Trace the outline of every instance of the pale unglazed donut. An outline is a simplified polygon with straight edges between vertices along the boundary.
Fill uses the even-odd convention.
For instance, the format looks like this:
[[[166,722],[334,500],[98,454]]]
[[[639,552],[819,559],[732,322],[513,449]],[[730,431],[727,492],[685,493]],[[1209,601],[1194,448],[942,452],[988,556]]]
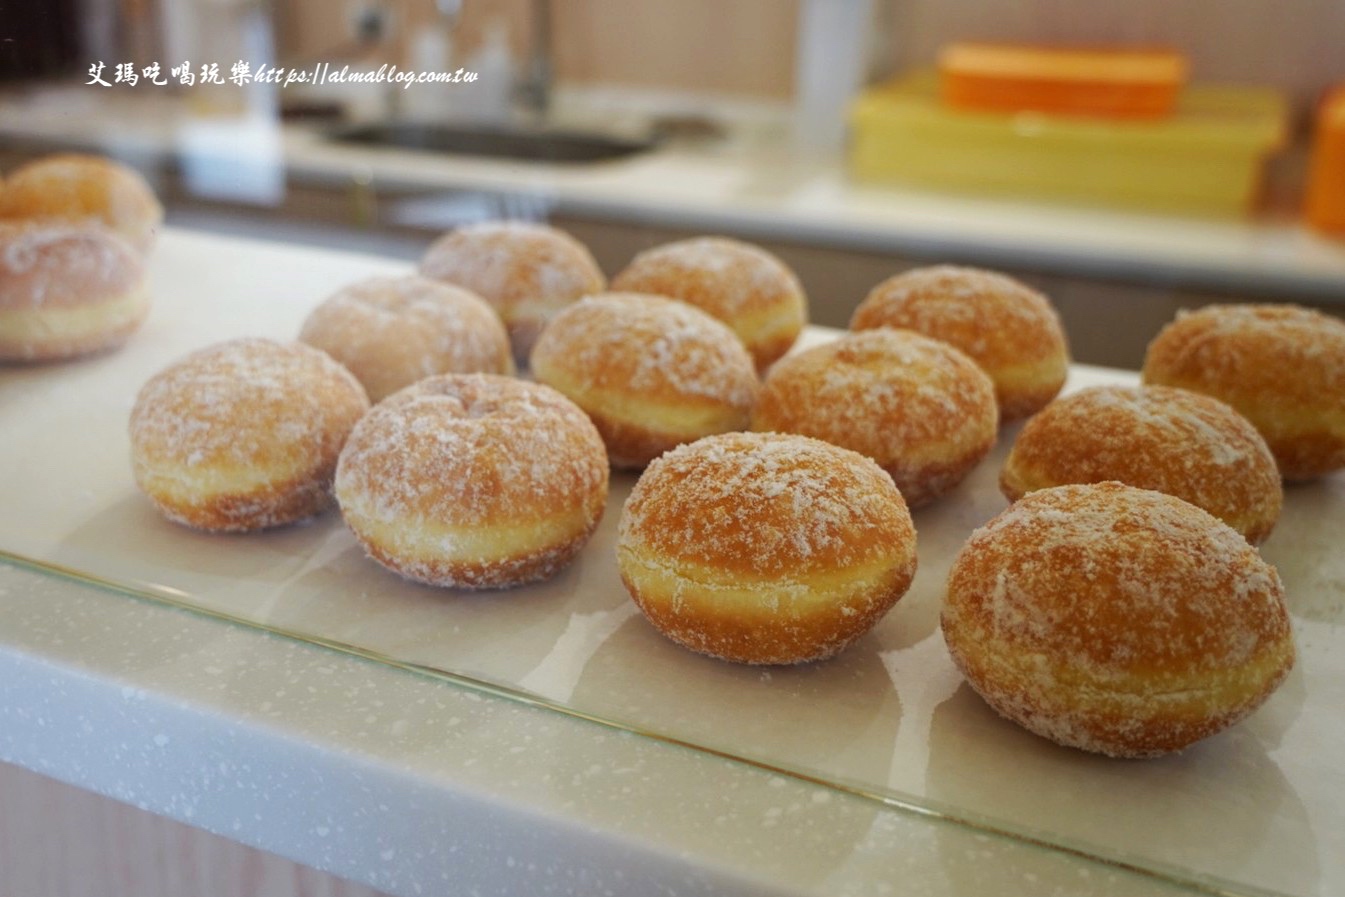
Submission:
[[[150,299],[143,260],[124,240],[102,226],[41,222],[0,222],[0,361],[48,361],[72,358],[121,346],[149,313]]]
[[[1308,480],[1345,468],[1345,321],[1294,305],[1216,305],[1181,313],[1158,334],[1148,347],[1142,373],[1145,383],[1180,387],[1211,395],[1231,405],[1254,424],[1266,440],[1285,480]]]
[[[987,455],[997,439],[999,419],[991,379],[969,357],[947,344],[910,331],[882,328],[847,334],[834,341],[791,355],[778,362],[767,375],[751,422],[754,430],[799,433],[832,442],[873,458],[892,477],[911,509],[927,504],[957,485]]]
[[[1033,414],[1058,394],[1066,379],[1069,361],[1066,338],[1057,314],[1046,296],[1005,274],[973,268],[942,265],[909,270],[890,278],[873,288],[853,313],[850,329],[861,330],[884,326],[913,330],[954,345],[975,360],[994,380],[1002,421],[1011,421]]]
[[[555,390],[540,384],[489,374],[446,374],[424,379],[380,402],[356,427],[342,453],[334,487],[345,521],[373,559],[404,577],[433,585],[476,589],[508,587],[549,578],[570,562],[590,537],[603,515],[608,489],[609,467],[601,438],[583,411]]]
[[[619,521],[617,561],[624,584],[645,616],[663,634],[693,651],[750,664],[793,664],[830,657],[873,627],[907,590],[916,570],[916,535],[907,507],[888,476],[867,457],[817,440],[788,434],[732,433],[712,436],[676,448],[652,462],[637,482]]]
[[[1188,390],[1158,386],[1136,387],[1098,386],[1056,400],[1028,421],[1014,443],[1000,475],[1001,489],[1010,502],[1038,489],[1061,485],[1115,481],[1171,494],[1197,505],[1233,527],[1255,545],[1269,535],[1279,517],[1283,502],[1283,491],[1273,455],[1253,425],[1224,402]]]
[[[369,406],[364,390],[346,369],[317,349],[301,344],[249,338],[229,341],[194,352],[153,376],[139,391],[130,419],[132,463],[137,484],[165,516],[184,525],[210,531],[241,532],[288,524],[313,516],[331,506],[331,481],[344,440]]]
[[[1055,487],[1030,493],[971,535],[951,567],[941,626],[952,658],[975,690],[1000,714],[1057,743],[1117,757],[1151,757],[1179,750],[1229,727],[1260,706],[1289,673],[1296,655],[1282,584],[1276,572],[1239,533],[1199,508],[1173,496],[1112,482]]]
[[[534,347],[531,364],[536,379],[559,390],[587,412],[602,435],[613,467],[639,468],[674,446],[716,433],[747,429],[759,386],[753,362],[743,344],[726,325],[691,305],[662,297],[627,293],[606,293],[584,299],[561,312],[548,325]]]
[[[519,221],[494,221],[464,226],[447,233],[433,243],[422,258],[419,270],[424,276],[451,283],[478,294],[494,307],[508,329],[518,366],[526,366],[535,339],[550,318],[577,299],[604,290],[607,280],[587,247],[566,232],[546,225]]]
[[[612,281],[612,290],[658,294],[689,302],[728,324],[747,347],[759,369],[764,369],[791,349],[807,321],[807,299],[797,276],[776,256],[758,246],[725,237],[700,237],[664,244],[639,253]]]
[[[310,313],[303,325],[298,339],[325,351],[352,371],[366,389],[373,403],[425,377],[446,373],[515,373],[507,331],[495,311],[475,293],[438,281],[413,275],[400,277],[373,277],[340,289]]]
[[[132,168],[101,156],[67,153],[42,157],[11,171],[0,185],[0,219],[19,220],[49,219],[75,224],[99,223],[118,233],[140,253],[146,253],[152,246],[164,216],[163,208],[144,178]]]

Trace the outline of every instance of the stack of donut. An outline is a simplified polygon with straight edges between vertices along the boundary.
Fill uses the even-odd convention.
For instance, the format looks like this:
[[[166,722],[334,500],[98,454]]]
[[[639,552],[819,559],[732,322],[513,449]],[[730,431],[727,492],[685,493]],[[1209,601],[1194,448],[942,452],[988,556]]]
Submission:
[[[0,183],[0,362],[46,362],[74,358],[120,347],[148,314],[149,302],[145,263],[164,212],[145,180],[131,168],[101,157],[66,154],[40,158],[11,171]]]
[[[1060,744],[1117,756],[1153,756],[1182,749],[1246,717],[1286,678],[1295,655],[1281,582],[1253,547],[1272,532],[1284,498],[1280,480],[1316,476],[1345,465],[1345,325],[1300,309],[1227,307],[1182,316],[1152,343],[1141,387],[1088,389],[1060,398],[1070,359],[1061,321],[1044,294],[1000,273],[947,266],[911,270],[878,284],[857,308],[847,335],[791,354],[807,315],[803,288],[782,261],[755,246],[718,237],[681,241],[642,252],[607,285],[590,252],[570,236],[549,226],[494,223],[461,228],[433,243],[415,275],[354,283],[313,310],[295,343],[237,340],[191,355],[146,383],[132,416],[133,459],[138,483],[169,518],[204,530],[248,530],[298,521],[335,502],[357,539],[376,562],[413,581],[455,588],[505,588],[552,577],[583,549],[606,510],[611,467],[639,474],[617,525],[616,565],[633,601],[657,630],[692,651],[747,664],[795,664],[828,658],[868,633],[908,590],[917,569],[915,509],[953,492],[1013,422],[1026,417],[999,477],[1011,507],[969,536],[950,572],[941,619],[949,654],[975,690],[1002,715]]]
[[[1219,305],[1182,313],[1147,348],[1141,387],[1096,387],[1050,402],[1024,425],[1001,471],[1000,484],[1012,507],[973,534],[953,564],[941,624],[952,657],[974,689],[1004,716],[1058,743],[1117,757],[1150,757],[1181,750],[1251,714],[1284,680],[1294,664],[1295,649],[1282,583],[1253,547],[1272,532],[1284,499],[1281,481],[1315,478],[1345,467],[1345,322],[1295,306]]]

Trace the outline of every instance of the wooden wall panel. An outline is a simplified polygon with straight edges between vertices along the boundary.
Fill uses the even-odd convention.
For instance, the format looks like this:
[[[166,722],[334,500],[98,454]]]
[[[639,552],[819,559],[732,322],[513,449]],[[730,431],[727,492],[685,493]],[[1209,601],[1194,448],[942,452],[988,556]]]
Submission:
[[[385,897],[380,892],[297,864],[288,860],[73,787],[8,764],[0,763],[0,894],[40,897],[321,897]]]

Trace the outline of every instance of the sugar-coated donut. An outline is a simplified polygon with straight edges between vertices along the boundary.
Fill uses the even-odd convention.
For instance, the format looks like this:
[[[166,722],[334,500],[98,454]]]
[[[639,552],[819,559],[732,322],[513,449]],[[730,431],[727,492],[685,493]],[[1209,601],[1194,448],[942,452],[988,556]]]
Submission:
[[[675,300],[643,294],[607,293],[584,299],[560,312],[543,331],[532,352],[531,367],[536,378],[565,394],[588,413],[604,439],[612,466],[637,469],[672,447],[711,434],[747,429],[759,386],[753,362],[742,343],[725,324],[696,308]]]
[[[1345,321],[1305,308],[1289,305],[1216,305],[1180,314],[1149,345],[1143,367],[1144,382],[1181,387],[1214,396],[1231,405],[1251,421],[1264,436],[1286,481],[1311,479],[1345,467]]]
[[[345,521],[373,559],[406,578],[434,585],[465,588],[503,588],[549,578],[570,562],[590,537],[602,517],[608,492],[608,465],[601,438],[582,410],[556,391],[544,385],[491,374],[446,374],[425,379],[383,400],[357,425],[342,453],[334,487]]]
[[[882,328],[854,333],[782,359],[767,374],[752,420],[753,430],[797,433],[815,437],[869,456],[889,473],[911,509],[924,505],[956,486],[988,453],[996,441],[999,419],[991,379],[967,356],[950,345],[910,331]]]
[[[1204,511],[1173,496],[1113,483],[1054,487],[1029,494],[974,533],[953,562],[941,625],[951,656],[972,687],[1000,714],[1059,744],[1119,757],[1150,757],[1180,750],[1237,722],[1257,708],[1286,677],[1294,661],[1294,643],[1281,580],[1243,536]]]
[[[78,154],[57,154],[36,159],[10,172],[0,186],[0,219],[20,220],[53,219],[80,224],[99,223],[120,234],[140,253],[151,249],[164,216],[163,208],[144,178],[132,168],[103,157]]]
[[[761,370],[785,354],[794,344],[807,320],[807,304],[804,290],[795,274],[776,256],[759,247],[741,241],[720,237],[700,237],[664,244],[639,253],[612,281],[612,290],[659,294],[691,303],[728,324],[746,346]]]
[[[374,277],[343,288],[312,311],[304,322],[298,339],[323,350],[347,367],[363,385],[373,403],[425,377],[446,373],[515,373],[508,334],[495,311],[475,293],[446,283],[414,275],[401,277]]]
[[[508,329],[518,365],[526,365],[533,345],[542,328],[557,312],[582,297],[605,289],[606,279],[589,250],[575,238],[557,228],[528,222],[500,221],[464,226],[442,236],[429,247],[420,264],[421,274],[457,285],[480,295],[494,307]]]
[[[151,302],[142,258],[121,238],[101,226],[38,222],[22,223],[0,222],[0,361],[46,361],[70,358],[121,346],[146,317]]]
[[[623,583],[646,618],[667,637],[699,653],[750,664],[789,664],[827,658],[872,628],[908,589],[916,569],[916,534],[905,504],[888,476],[872,461],[856,453],[806,437],[781,434],[733,433],[713,436],[678,447],[652,462],[637,482],[619,521],[617,559]]]
[[[345,368],[317,349],[301,344],[249,338],[224,342],[190,354],[152,377],[140,390],[130,417],[132,463],[137,484],[166,517],[191,527],[212,531],[241,532],[287,524],[319,514],[331,504],[331,485],[340,450],[351,429],[369,407],[363,388]]]
[[[1058,394],[1066,379],[1069,361],[1066,337],[1055,309],[1043,294],[1006,275],[977,269],[943,265],[910,270],[889,278],[872,289],[852,315],[851,330],[891,327],[913,330],[954,345],[978,363],[994,380],[1002,421],[1011,421],[1033,414]]]
[[[1061,485],[1115,481],[1171,494],[1197,505],[1234,528],[1254,544],[1268,536],[1279,517],[1283,502],[1283,491],[1273,455],[1253,425],[1224,402],[1187,390],[1158,386],[1136,387],[1098,386],[1056,400],[1027,422],[1011,449],[1000,476],[1001,490],[1011,502],[1034,490]]]

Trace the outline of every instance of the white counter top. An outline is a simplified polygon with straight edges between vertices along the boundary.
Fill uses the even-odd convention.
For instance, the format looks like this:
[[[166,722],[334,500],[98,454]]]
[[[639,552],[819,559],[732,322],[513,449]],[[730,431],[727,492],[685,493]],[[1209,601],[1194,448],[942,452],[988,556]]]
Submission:
[[[402,192],[488,191],[529,197],[519,208],[637,223],[648,223],[1012,268],[1105,277],[1285,299],[1345,301],[1345,240],[1316,234],[1290,215],[1251,220],[1213,220],[958,197],[854,184],[847,178],[842,158],[798,154],[789,150],[787,121],[758,120],[724,143],[673,143],[657,151],[607,163],[580,165],[517,163],[336,144],[311,127],[283,127],[264,117],[192,116],[184,105],[159,102],[143,91],[68,88],[0,98],[0,132],[14,138],[80,144],[141,161],[175,152],[184,168],[196,171],[204,189],[267,190],[284,180],[316,180],[345,189],[357,182]],[[405,212],[404,221],[438,228],[455,222],[453,209],[420,202]],[[601,109],[586,120],[605,121]]]
[[[1338,842],[1345,784],[1334,755],[1345,658],[1331,650],[1342,616],[1340,569],[1320,562],[1345,511],[1342,477],[1291,493],[1286,518],[1266,549],[1289,583],[1302,660],[1282,692],[1240,727],[1174,759],[1123,764],[1056,748],[1001,721],[958,686],[938,639],[922,636],[937,609],[939,569],[959,533],[993,513],[994,457],[959,494],[918,515],[923,577],[874,634],[833,662],[799,670],[754,671],[699,658],[657,638],[611,588],[603,531],[553,589],[468,597],[407,585],[349,550],[349,537],[334,519],[254,537],[199,537],[158,519],[130,486],[123,425],[136,387],[172,356],[241,333],[285,337],[325,294],[359,277],[405,269],[386,260],[168,231],[153,257],[157,304],[147,325],[122,352],[66,366],[0,369],[0,493],[0,758],[402,896],[425,893],[1060,894],[1100,897],[1182,892],[1167,876],[1231,893],[1337,894],[1345,878]],[[16,554],[123,583],[116,590],[28,568]],[[1073,385],[1134,375],[1077,368]]]

